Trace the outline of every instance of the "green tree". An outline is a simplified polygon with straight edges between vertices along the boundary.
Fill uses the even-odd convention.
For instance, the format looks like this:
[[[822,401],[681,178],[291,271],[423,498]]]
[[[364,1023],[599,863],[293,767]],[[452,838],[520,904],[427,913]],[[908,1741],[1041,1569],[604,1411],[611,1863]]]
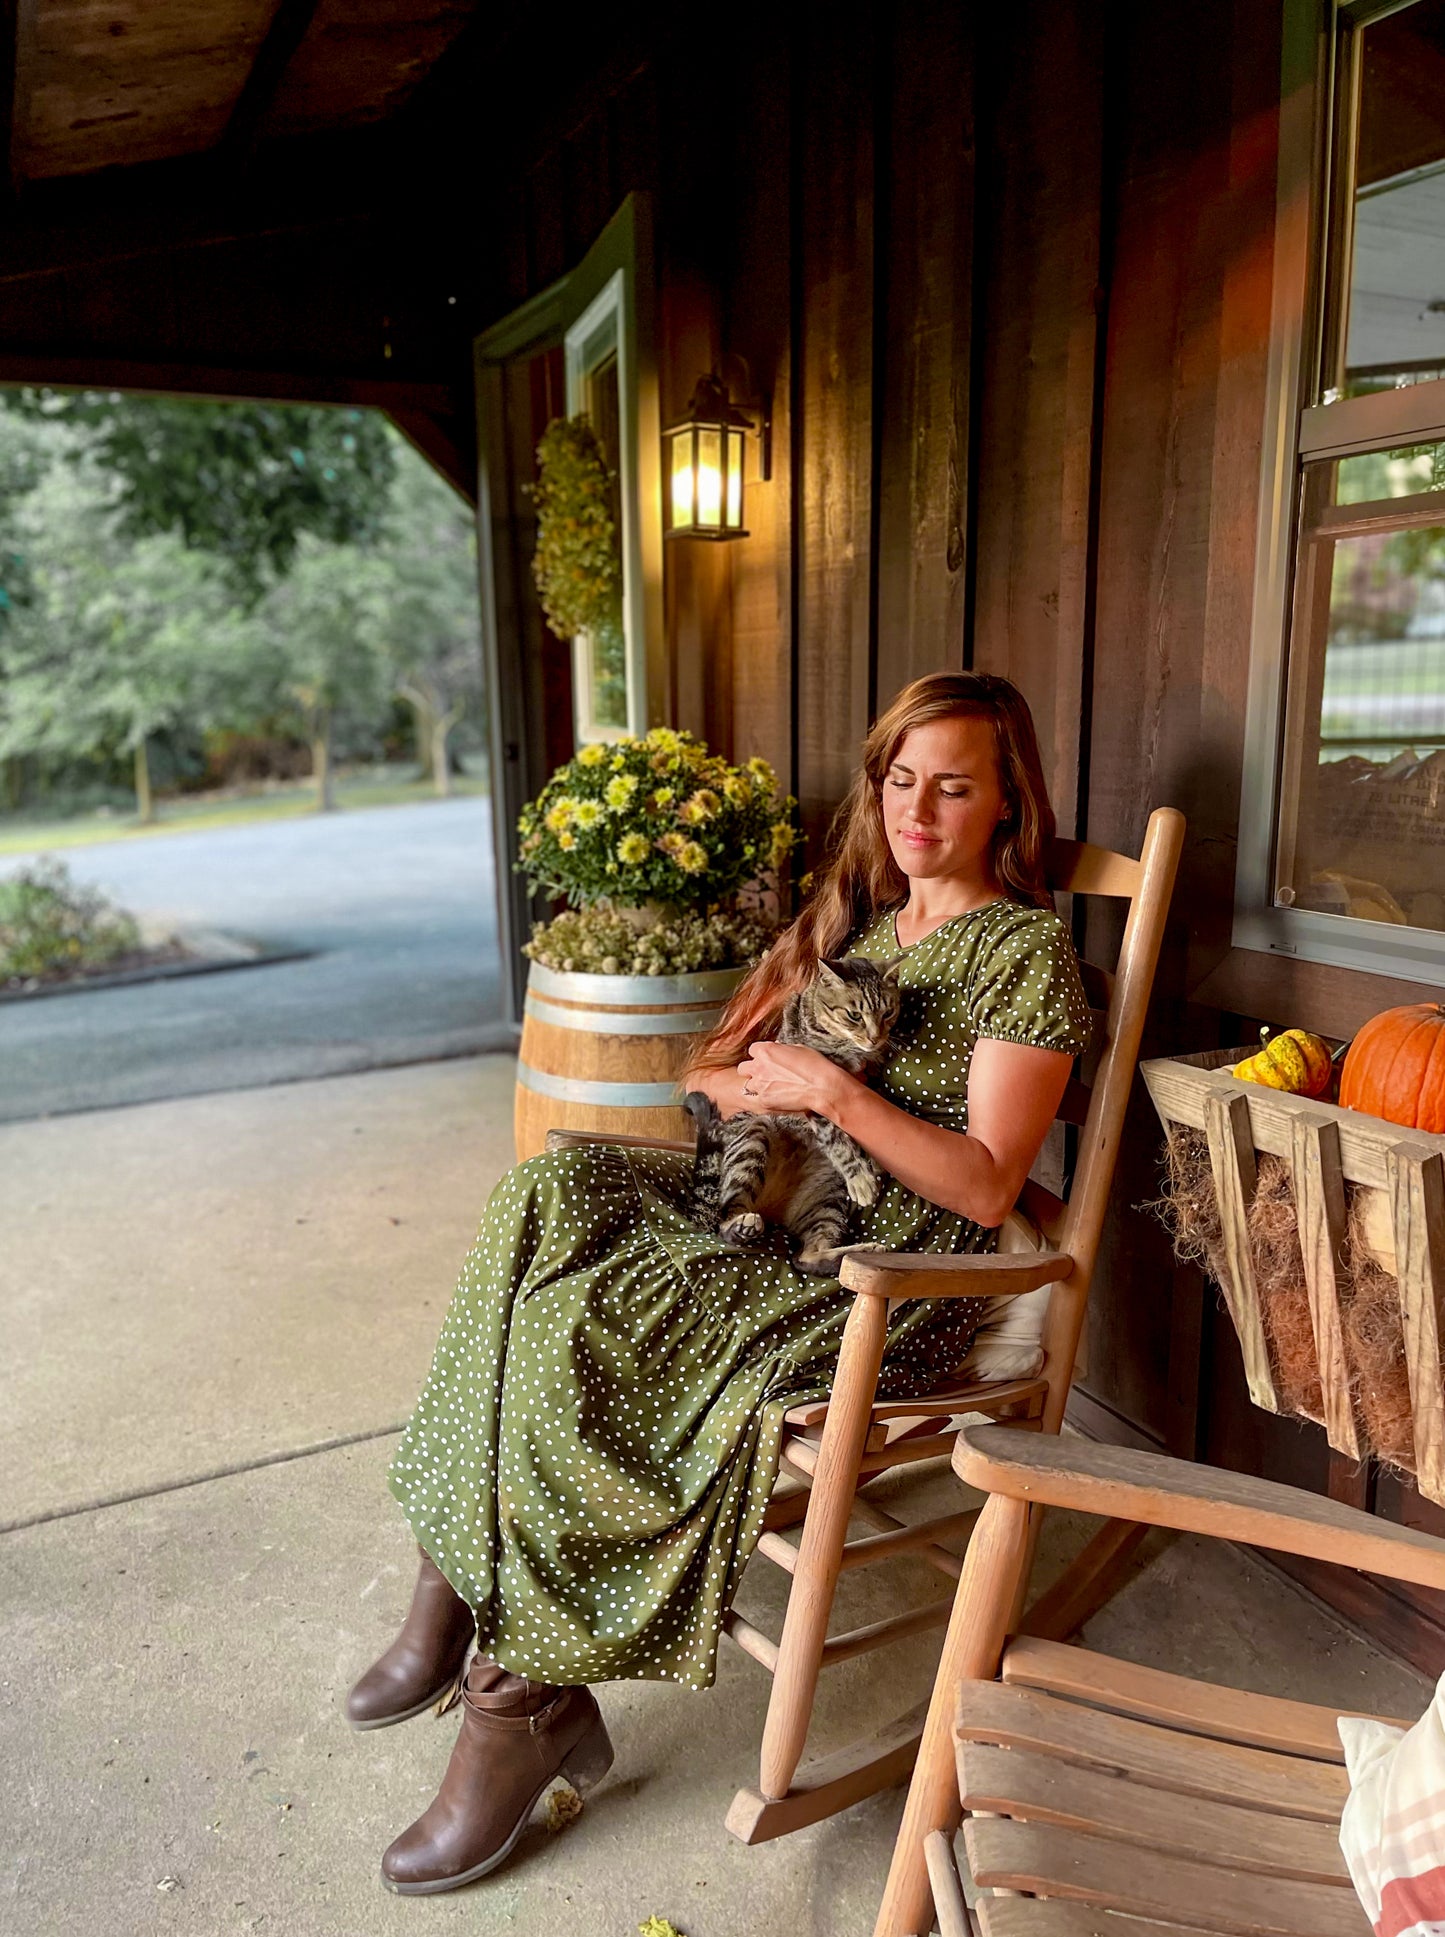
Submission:
[[[4,395],[9,411],[21,417],[66,425],[77,434],[73,446],[78,462],[99,466],[113,478],[120,531],[136,538],[168,533],[223,560],[239,596],[254,604],[269,583],[289,572],[303,534],[334,544],[370,544],[380,533],[395,470],[395,445],[381,416],[364,410],[302,405],[220,403],[137,397],[116,393],[27,390]]]
[[[338,731],[377,718],[384,708],[392,682],[385,646],[390,575],[383,561],[365,552],[303,539],[289,574],[272,588],[249,621],[269,641],[271,663],[285,664],[284,683],[311,746],[318,812],[335,807],[333,751]]]
[[[414,712],[419,763],[441,797],[451,793],[450,735],[468,710],[479,710],[483,693],[475,530],[471,510],[425,461],[408,449],[399,450],[390,514],[375,556],[389,580],[385,603],[384,637],[398,695]]]
[[[149,753],[154,735],[184,723],[200,725],[225,710],[235,662],[246,646],[246,623],[216,562],[169,535],[133,542],[121,536],[104,484],[91,471],[66,465],[53,467],[26,499],[16,523],[30,568],[30,594],[0,638],[0,755],[35,754],[81,760],[130,756],[141,820],[154,816]]]

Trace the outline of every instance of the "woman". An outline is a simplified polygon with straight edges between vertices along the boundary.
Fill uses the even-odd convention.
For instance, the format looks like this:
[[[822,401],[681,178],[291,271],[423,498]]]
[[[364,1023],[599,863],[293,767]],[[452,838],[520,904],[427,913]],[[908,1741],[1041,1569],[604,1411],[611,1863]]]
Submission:
[[[596,1145],[542,1157],[517,1167],[495,1190],[439,1340],[432,1373],[391,1469],[390,1483],[422,1547],[421,1573],[403,1631],[347,1699],[354,1725],[375,1728],[420,1712],[456,1684],[475,1630],[479,1651],[463,1684],[461,1734],[436,1800],[384,1855],[383,1881],[402,1894],[447,1890],[485,1874],[510,1853],[540,1792],[560,1771],[581,1784],[604,1774],[613,1754],[588,1683],[617,1678],[671,1679],[698,1690],[712,1683],[720,1624],[758,1537],[776,1471],[784,1405],[828,1390],[851,1298],[835,1284],[796,1272],[779,1233],[758,1250],[732,1251],[688,1218],[689,1159]],[[734,996],[689,1077],[724,1113],[811,1110],[837,1121],[889,1174],[879,1202],[857,1218],[860,1244],[950,1252],[990,1250],[1050,1126],[1089,1023],[1074,954],[1043,880],[1053,823],[1027,703],[1003,678],[941,673],[912,683],[873,728],[812,899]],[[890,1059],[873,1090],[813,1051],[770,1042],[786,998],[811,979],[819,959],[848,952],[901,964],[903,1005]],[[963,1360],[980,1312],[977,1300],[909,1304],[891,1329],[882,1380],[891,1395],[932,1386]]]

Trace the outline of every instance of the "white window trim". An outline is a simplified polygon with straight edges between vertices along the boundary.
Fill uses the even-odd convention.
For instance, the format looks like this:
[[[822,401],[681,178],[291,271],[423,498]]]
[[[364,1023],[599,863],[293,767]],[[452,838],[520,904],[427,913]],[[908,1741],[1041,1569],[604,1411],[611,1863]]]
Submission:
[[[1336,10],[1333,0],[1284,0],[1275,245],[1244,750],[1233,943],[1238,948],[1413,981],[1445,981],[1445,934],[1275,906],[1273,874],[1282,764],[1280,753],[1298,503],[1297,482],[1301,449],[1321,458],[1376,447],[1392,428],[1391,415],[1409,407],[1417,415],[1427,392],[1440,392],[1441,435],[1445,437],[1445,381],[1324,405],[1305,403],[1305,357],[1313,348],[1311,250],[1322,231],[1324,107],[1332,100]]]
[[[638,392],[627,310],[627,273],[618,268],[565,333],[564,352],[566,406],[569,417],[585,409],[585,347],[609,319],[613,320],[618,370],[620,452],[616,454],[622,529],[620,534],[623,574],[622,603],[627,691],[627,728],[600,727],[594,720],[591,698],[591,655],[585,636],[574,640],[574,681],[576,732],[579,743],[616,738],[624,731],[637,735],[646,734],[648,721],[644,587],[639,509],[638,446]]]

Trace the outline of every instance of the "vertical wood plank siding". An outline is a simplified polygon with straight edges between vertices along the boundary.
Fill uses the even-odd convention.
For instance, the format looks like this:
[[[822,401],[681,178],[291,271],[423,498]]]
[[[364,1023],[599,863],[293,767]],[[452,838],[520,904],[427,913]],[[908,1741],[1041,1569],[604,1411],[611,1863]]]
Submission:
[[[1112,233],[1105,385],[1100,423],[1097,595],[1087,767],[1087,831],[1091,839],[1126,847],[1138,840],[1150,807],[1163,800],[1182,807],[1191,824],[1154,1013],[1154,1041],[1180,1045],[1192,1023],[1183,1006],[1192,954],[1229,945],[1238,798],[1268,300],[1265,279],[1247,276],[1273,215],[1273,139],[1262,139],[1254,171],[1239,162],[1241,128],[1258,129],[1278,68],[1277,20],[1267,10],[1215,0],[1184,13],[1138,10],[1115,49],[1108,110],[1119,153],[1106,218]],[[1112,1292],[1096,1309],[1091,1327],[1091,1387],[1116,1410],[1190,1452],[1190,1408],[1180,1413],[1181,1388],[1198,1396],[1203,1289],[1195,1272],[1175,1270],[1163,1233],[1133,1207],[1157,1195],[1157,1139],[1140,1104],[1120,1158],[1115,1210],[1101,1247]],[[1237,1348],[1217,1366],[1246,1404]]]
[[[749,540],[727,547],[732,593],[732,705],[726,748],[737,759],[760,755],[791,781],[794,559],[792,545],[793,457],[792,363],[794,212],[793,50],[787,34],[777,34],[759,51],[751,88],[741,110],[732,253],[722,291],[721,341],[747,361],[759,392],[771,401],[771,480],[765,485],[753,484],[755,453],[750,451],[746,505]]]
[[[1102,304],[1101,215],[1105,9],[1080,9],[1073,0],[1026,0],[991,43],[987,85],[981,92],[980,237],[988,237],[980,294],[979,418],[973,664],[1013,678],[1029,696],[1061,833],[1074,835],[1079,806],[1081,728],[1086,712],[1084,681],[1089,661],[1090,499],[1095,456],[1097,318]]]
[[[874,396],[877,405],[874,557],[876,580],[875,704],[880,709],[908,682],[924,673],[964,664],[971,325],[974,140],[974,15],[951,0],[922,0],[909,10],[890,11],[879,54],[878,210]]]
[[[813,2],[795,9],[796,31],[806,34],[806,56],[795,67],[794,113],[798,129],[797,242],[806,304],[799,322],[800,360],[795,379],[794,447],[798,632],[795,643],[797,792],[805,830],[815,849],[834,807],[846,791],[870,714],[872,629],[874,182],[877,32],[873,6],[865,0],[840,8]]]

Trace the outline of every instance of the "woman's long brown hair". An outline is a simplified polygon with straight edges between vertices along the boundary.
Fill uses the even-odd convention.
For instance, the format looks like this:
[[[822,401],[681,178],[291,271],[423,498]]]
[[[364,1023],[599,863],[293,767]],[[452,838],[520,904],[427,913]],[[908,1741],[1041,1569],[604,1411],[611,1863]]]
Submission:
[[[689,1063],[692,1071],[735,1066],[751,1042],[772,1037],[788,998],[812,979],[818,960],[837,955],[874,914],[903,905],[909,881],[893,860],[884,829],[880,789],[904,739],[915,727],[955,715],[989,720],[1006,809],[994,839],[993,874],[1004,895],[1024,905],[1053,906],[1044,871],[1055,824],[1029,706],[1014,684],[999,676],[968,672],[929,674],[906,687],[873,726],[865,742],[862,762],[830,828],[824,859],[807,903],[731,997],[716,1027]]]

